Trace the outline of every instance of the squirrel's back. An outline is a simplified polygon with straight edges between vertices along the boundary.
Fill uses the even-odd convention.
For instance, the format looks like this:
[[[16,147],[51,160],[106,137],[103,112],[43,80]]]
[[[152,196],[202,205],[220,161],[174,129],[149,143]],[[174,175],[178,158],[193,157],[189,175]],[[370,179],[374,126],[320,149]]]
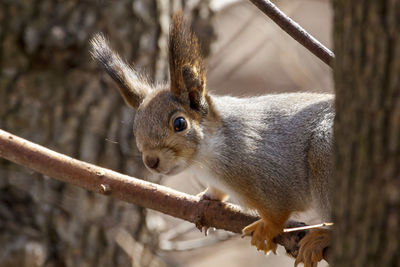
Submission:
[[[244,188],[252,192],[235,192],[239,199],[245,196],[267,198],[273,207],[284,205],[299,211],[309,207],[311,201],[315,201],[321,214],[330,206],[329,199],[326,193],[331,172],[332,129],[334,114],[333,101],[334,97],[330,94],[302,93],[289,93],[287,94],[277,94],[248,98],[239,98],[223,96],[211,96],[213,106],[221,121],[222,126],[219,131],[212,133],[204,138],[204,149],[198,149],[205,152],[198,156],[206,159],[213,172],[224,178],[223,182],[229,187],[235,188],[239,191]],[[322,207],[318,203],[322,201],[328,207]],[[262,200],[254,198],[255,202]],[[245,198],[240,200],[246,202]],[[266,204],[265,199],[261,201]]]

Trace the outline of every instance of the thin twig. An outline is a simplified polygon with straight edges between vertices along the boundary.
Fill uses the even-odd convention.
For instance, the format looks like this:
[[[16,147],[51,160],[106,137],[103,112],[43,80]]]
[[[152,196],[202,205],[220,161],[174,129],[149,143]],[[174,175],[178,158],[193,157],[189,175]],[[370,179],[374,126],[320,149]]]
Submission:
[[[318,228],[329,226],[333,226],[335,224],[330,222],[331,223],[323,223],[314,225],[302,226],[303,227],[286,228],[282,231],[285,233],[287,233],[297,231],[308,230]]]
[[[0,156],[13,162],[58,180],[79,186],[98,193],[111,196],[117,199],[132,203],[148,208],[194,223],[198,226],[212,227],[237,233],[241,233],[242,229],[259,218],[244,212],[237,206],[232,204],[214,201],[202,200],[198,197],[179,192],[164,186],[151,183],[71,158],[11,134],[0,129]],[[277,243],[283,245],[289,254],[296,258],[299,246],[298,242],[308,232],[306,230],[282,234],[275,239]],[[288,220],[286,227],[294,227],[305,226],[304,223]]]
[[[321,60],[331,67],[333,67],[334,53],[327,48],[298,24],[286,15],[269,0],[249,0],[265,14],[270,18],[281,28],[286,32],[293,38]]]

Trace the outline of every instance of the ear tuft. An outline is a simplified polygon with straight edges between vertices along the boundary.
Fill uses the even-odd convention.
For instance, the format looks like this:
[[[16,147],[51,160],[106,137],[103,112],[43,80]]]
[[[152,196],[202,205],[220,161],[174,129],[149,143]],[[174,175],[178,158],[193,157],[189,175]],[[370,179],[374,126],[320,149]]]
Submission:
[[[170,79],[172,93],[180,100],[187,103],[188,99],[191,107],[200,107],[205,102],[204,97],[206,94],[205,85],[206,81],[205,74],[205,69],[199,46],[198,39],[190,29],[187,21],[183,17],[182,12],[177,12],[174,16],[170,27],[169,44]]]
[[[188,95],[190,103],[190,107],[195,110],[200,110],[204,105],[204,98],[203,94],[205,93],[205,89],[204,80],[198,75],[197,70],[193,68],[188,66],[184,66],[182,69],[182,76],[185,87],[188,93]]]
[[[204,82],[203,77],[200,76],[195,68],[191,67],[190,67],[186,65],[182,69],[182,78],[185,86],[188,91],[195,89],[202,91],[204,87]]]
[[[139,74],[121,59],[118,54],[111,49],[105,37],[101,34],[97,34],[90,40],[91,48],[91,55],[106,71],[118,85],[120,94],[128,105],[135,109],[137,109],[140,104],[148,93],[151,91],[151,87],[145,78]]]

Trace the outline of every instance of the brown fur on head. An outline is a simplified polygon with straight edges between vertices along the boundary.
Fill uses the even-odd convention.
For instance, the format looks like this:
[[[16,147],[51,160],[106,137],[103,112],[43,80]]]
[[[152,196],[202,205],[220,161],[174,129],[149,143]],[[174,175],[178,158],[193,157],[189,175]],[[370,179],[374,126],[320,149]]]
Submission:
[[[171,81],[170,86],[164,85],[155,87],[148,85],[147,81],[121,60],[117,54],[110,49],[104,37],[97,35],[92,40],[92,56],[99,61],[114,80],[118,83],[120,92],[126,103],[137,111],[134,123],[134,131],[138,148],[142,153],[144,164],[152,171],[168,175],[176,174],[183,170],[190,165],[195,156],[197,147],[203,137],[203,130],[200,125],[210,114],[210,103],[205,87],[206,82],[205,71],[197,39],[191,31],[180,11],[173,18],[170,30],[169,47]]]

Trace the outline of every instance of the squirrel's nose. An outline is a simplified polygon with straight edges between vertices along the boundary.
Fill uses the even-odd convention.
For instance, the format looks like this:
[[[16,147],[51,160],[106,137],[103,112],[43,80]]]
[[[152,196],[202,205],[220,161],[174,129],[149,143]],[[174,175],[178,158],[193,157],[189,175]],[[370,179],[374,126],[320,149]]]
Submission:
[[[144,162],[145,160],[145,163],[148,167],[152,169],[156,169],[159,165],[159,163],[160,161],[158,157],[146,156]]]

